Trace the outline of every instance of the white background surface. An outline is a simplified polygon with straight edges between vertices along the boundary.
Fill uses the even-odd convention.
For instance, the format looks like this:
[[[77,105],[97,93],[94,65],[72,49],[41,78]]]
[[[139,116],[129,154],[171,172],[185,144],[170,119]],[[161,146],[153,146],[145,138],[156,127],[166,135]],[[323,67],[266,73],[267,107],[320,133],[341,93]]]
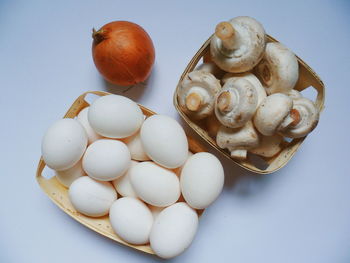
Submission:
[[[41,137],[48,126],[62,115],[77,96],[88,90],[105,90],[113,92],[118,90],[106,84],[97,72],[91,58],[91,29],[114,20],[129,20],[142,25],[153,39],[156,50],[156,65],[146,88],[135,88],[125,94],[157,112],[179,118],[172,103],[172,96],[180,75],[193,55],[214,30],[216,23],[240,15],[253,16],[264,25],[267,32],[289,47],[302,58],[321,76],[326,86],[326,108],[321,117],[319,125],[286,167],[272,175],[261,176],[252,174],[225,162],[226,182],[222,195],[202,216],[198,233],[191,247],[172,262],[308,262],[350,262],[350,209],[349,136],[350,120],[349,116],[350,30],[350,1],[344,1],[130,1],[0,1],[0,80],[1,150],[0,155],[1,179],[0,202],[0,262],[129,262],[154,262],[160,259],[125,247],[96,234],[73,220],[54,205],[40,189],[35,180],[35,172],[40,153]]]

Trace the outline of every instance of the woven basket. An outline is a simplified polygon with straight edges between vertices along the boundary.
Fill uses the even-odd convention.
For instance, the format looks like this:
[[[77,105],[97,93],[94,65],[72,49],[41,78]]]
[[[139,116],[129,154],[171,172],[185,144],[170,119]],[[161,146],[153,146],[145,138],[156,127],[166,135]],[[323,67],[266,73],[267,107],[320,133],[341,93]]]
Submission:
[[[296,152],[305,139],[306,137],[294,139],[290,141],[284,141],[282,145],[283,149],[280,153],[270,158],[265,158],[249,155],[247,160],[240,160],[232,159],[228,151],[220,148],[216,144],[215,139],[211,137],[205,129],[203,124],[192,120],[183,112],[178,102],[178,92],[181,84],[186,74],[194,70],[201,59],[205,62],[211,62],[210,51],[210,44],[211,36],[198,51],[189,63],[181,76],[176,89],[174,93],[173,102],[177,110],[185,122],[201,137],[221,154],[233,162],[250,171],[260,174],[268,174],[276,171],[286,165]],[[316,73],[301,59],[297,57],[299,65],[299,78],[295,88],[296,90],[301,91],[305,89],[310,89],[314,88],[317,92],[315,103],[320,112],[323,110],[325,97],[325,88],[323,83]],[[267,34],[267,42],[278,42],[278,41]]]
[[[41,157],[37,168],[36,177],[37,181],[41,188],[56,205],[73,218],[85,226],[102,235],[125,245],[144,252],[147,253],[154,254],[154,253],[149,245],[132,245],[124,241],[113,232],[108,216],[96,218],[86,216],[76,211],[70,202],[68,196],[68,189],[58,182],[55,176],[50,179],[45,178],[42,173],[46,165]],[[94,94],[100,96],[110,95],[110,93],[98,91],[93,91],[91,92],[87,92],[79,96],[68,110],[64,117],[65,118],[75,118],[81,110],[90,105],[85,99],[88,94]],[[189,147],[192,152],[195,153],[204,151],[203,147],[191,138],[188,137]],[[141,105],[139,105],[142,110],[144,115],[149,116],[157,114]],[[204,210],[197,210],[198,214],[201,215]]]

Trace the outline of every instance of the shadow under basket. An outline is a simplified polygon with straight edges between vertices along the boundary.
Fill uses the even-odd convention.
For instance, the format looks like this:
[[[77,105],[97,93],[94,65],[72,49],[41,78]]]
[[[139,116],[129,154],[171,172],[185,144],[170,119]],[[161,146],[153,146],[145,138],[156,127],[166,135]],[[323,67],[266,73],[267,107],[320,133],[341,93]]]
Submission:
[[[221,154],[238,165],[252,172],[260,174],[268,174],[276,171],[286,165],[296,152],[305,139],[306,137],[294,139],[287,139],[282,144],[282,151],[276,155],[270,158],[265,158],[249,153],[247,160],[238,160],[231,158],[230,153],[224,149],[219,148],[215,141],[215,139],[210,136],[200,121],[193,121],[183,112],[178,102],[178,92],[182,82],[186,74],[194,70],[199,62],[211,62],[210,49],[211,36],[198,51],[189,63],[181,76],[181,77],[174,93],[173,102],[178,112],[185,122],[201,137]],[[299,64],[299,78],[294,89],[304,93],[305,90],[307,94],[313,90],[316,91],[317,95],[313,100],[315,103],[317,108],[320,112],[324,109],[325,92],[325,88],[323,83],[319,77],[303,60],[296,56]],[[267,34],[267,42],[278,42],[277,40]]]
[[[96,218],[86,216],[76,211],[69,200],[68,193],[68,189],[61,184],[54,176],[48,179],[43,176],[43,172],[46,165],[41,156],[37,169],[36,176],[37,181],[41,188],[55,204],[67,214],[83,225],[100,234],[120,243],[133,248],[153,255],[154,253],[149,244],[143,245],[133,245],[124,241],[114,233],[110,223],[108,215]],[[90,91],[92,92],[87,92],[79,96],[72,105],[64,116],[64,118],[75,118],[81,110],[90,105],[87,99],[92,95],[96,97],[112,94],[110,93],[99,91]],[[205,148],[189,137],[188,138],[189,146],[190,150],[194,153],[205,151]],[[147,117],[157,114],[141,105],[139,105],[143,113]],[[203,210],[196,210],[199,215],[203,214]],[[181,195],[179,201],[183,201]]]

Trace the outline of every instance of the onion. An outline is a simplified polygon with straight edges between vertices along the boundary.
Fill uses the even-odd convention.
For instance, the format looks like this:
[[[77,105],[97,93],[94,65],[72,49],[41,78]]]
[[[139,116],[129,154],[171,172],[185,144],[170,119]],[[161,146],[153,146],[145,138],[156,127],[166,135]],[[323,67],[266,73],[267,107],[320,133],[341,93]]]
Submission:
[[[144,29],[135,23],[124,21],[116,21],[107,24],[97,31],[94,28],[92,36],[93,38],[92,52],[94,62],[98,70],[106,80],[114,84],[125,86],[130,86],[145,81],[150,74],[155,58],[155,53],[153,44],[151,39]]]

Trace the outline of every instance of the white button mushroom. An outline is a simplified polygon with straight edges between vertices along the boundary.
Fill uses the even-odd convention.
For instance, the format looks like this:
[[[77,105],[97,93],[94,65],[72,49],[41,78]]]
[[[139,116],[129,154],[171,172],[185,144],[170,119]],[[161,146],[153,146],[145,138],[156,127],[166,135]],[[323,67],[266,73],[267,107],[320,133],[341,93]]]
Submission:
[[[216,137],[216,141],[218,146],[223,149],[225,148],[229,150],[232,158],[238,159],[242,159],[242,160],[247,158],[247,150],[259,146],[259,136],[253,126],[252,121],[248,121],[243,127],[234,129],[223,126],[221,126]]]
[[[131,161],[130,153],[126,145],[122,142],[117,140],[107,139],[101,139],[103,140],[98,140],[91,144],[87,149],[83,157],[83,168],[86,173],[91,177],[97,180],[104,181],[111,181],[121,176],[126,172],[130,165]]]
[[[131,184],[138,197],[147,203],[154,206],[158,206],[163,207],[168,206],[176,202],[179,198],[181,193],[179,180],[176,174],[172,171],[164,168],[152,162],[141,162],[136,165],[130,169],[129,173],[130,179]]]
[[[102,136],[101,136],[94,131],[90,125],[88,119],[88,113],[89,107],[87,107],[80,111],[77,117],[77,119],[82,125],[84,127],[88,137],[88,143],[90,144],[97,140],[102,138]]]
[[[268,158],[275,156],[278,153],[282,150],[282,146],[281,144],[283,140],[282,136],[278,134],[276,134],[272,136],[265,136],[261,135],[260,138],[260,144],[256,147],[249,150],[249,152]]]
[[[112,138],[125,138],[132,135],[138,131],[142,124],[144,119],[144,116],[139,106],[135,102],[128,98],[123,96],[117,95],[109,95],[103,96],[95,100],[91,105],[88,111],[88,119],[91,126],[97,133],[105,137]]]
[[[178,99],[180,107],[182,108],[184,112],[193,118],[198,119],[202,119],[213,113],[214,104],[214,99],[215,95],[219,92],[221,88],[220,81],[214,77],[215,76],[210,73],[204,71],[199,70],[193,71],[187,74],[183,80],[180,86],[178,94]]]
[[[300,92],[294,89],[291,90],[287,93],[286,94],[291,98],[294,100],[294,99],[301,98],[302,96]]]
[[[124,197],[119,199],[114,202],[110,209],[109,218],[113,229],[116,234],[125,241],[131,244],[139,245],[148,243],[151,230],[153,222],[153,216],[149,208],[141,201],[135,198],[129,197]]]
[[[162,210],[155,220],[150,235],[150,244],[152,249],[159,257],[168,259],[176,256],[184,252],[191,244],[197,231],[198,225],[198,216],[195,210],[191,208],[184,202],[180,202],[172,205]]]
[[[299,71],[298,62],[296,57],[293,52],[292,52],[280,43],[269,43],[266,45],[266,49],[264,57],[261,61],[257,66],[255,70],[258,78],[260,79],[266,90],[267,94],[279,93],[287,93],[294,88],[299,76]]]
[[[195,68],[195,70],[207,72],[207,73],[211,73],[213,75],[218,79],[220,79],[224,73],[216,64],[211,62],[206,62],[208,63],[203,63],[199,65],[199,66]]]
[[[222,69],[228,72],[232,72],[236,73],[249,71],[255,66],[256,66],[261,59],[265,48],[265,32],[263,26],[253,18],[249,17],[237,17],[227,22],[222,22],[217,25],[215,32],[211,40],[210,49],[213,61]]]
[[[85,175],[85,173],[82,167],[82,162],[80,159],[77,164],[76,164],[72,167],[66,170],[60,171],[56,171],[56,177],[59,182],[68,188],[69,188],[73,181],[80,177]]]
[[[293,100],[285,94],[279,93],[275,93],[265,98],[258,108],[254,117],[254,124],[258,131],[262,134],[266,136],[271,136],[283,129],[289,125],[293,122],[293,117],[289,114],[293,106]]]
[[[130,171],[132,167],[136,166],[139,162],[133,160],[132,159],[131,164],[126,173],[122,176],[112,181],[113,185],[119,194],[125,197],[132,197],[137,198],[137,195],[134,190],[131,184],[130,179]]]
[[[298,98],[293,100],[293,108],[290,114],[294,120],[291,124],[284,129],[280,131],[283,136],[293,138],[298,138],[306,136],[309,133],[317,126],[319,118],[319,112],[316,107],[314,103],[310,100],[306,98],[302,97],[303,98]]]
[[[42,156],[47,166],[57,171],[61,171],[66,170],[74,166],[81,158],[86,148],[88,140],[84,128],[77,120],[73,119],[66,118],[57,121],[52,124],[46,132],[42,140],[41,151],[42,149]]]
[[[183,197],[190,206],[196,209],[205,209],[215,201],[221,192],[224,184],[224,171],[221,162],[212,154],[205,152],[201,152],[193,155],[187,160],[182,170],[180,178],[180,183]]]
[[[75,180],[71,185],[68,192],[70,201],[75,209],[79,212],[85,215],[93,217],[99,217],[108,214],[110,208],[112,204],[117,198],[117,194],[111,183],[105,182],[97,181],[87,176],[83,176]]]
[[[247,73],[226,73],[222,79],[222,83],[225,84],[229,78],[234,80],[239,78],[243,78],[249,81],[251,81],[250,82],[256,90],[258,95],[258,105],[265,99],[267,95],[265,90],[258,78],[253,74],[249,72],[245,72]]]
[[[229,79],[225,84],[220,92],[219,92],[215,101],[215,112],[216,116],[221,123],[226,126],[231,128],[235,128],[242,127],[245,123],[251,119],[255,112],[257,108],[258,104],[258,94],[256,90],[251,82],[243,78],[239,78],[235,79]]]

